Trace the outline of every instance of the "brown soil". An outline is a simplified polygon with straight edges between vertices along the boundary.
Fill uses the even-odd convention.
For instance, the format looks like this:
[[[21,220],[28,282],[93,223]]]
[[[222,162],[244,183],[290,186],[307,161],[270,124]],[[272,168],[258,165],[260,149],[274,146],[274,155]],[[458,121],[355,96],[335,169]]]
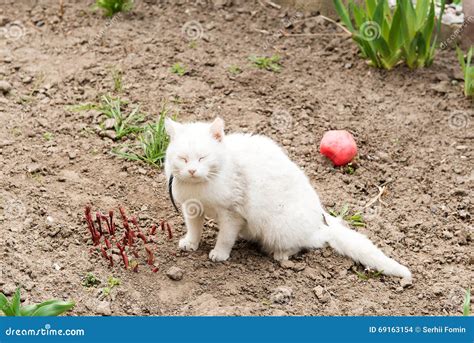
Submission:
[[[412,71],[402,67],[390,72],[375,70],[358,57],[356,46],[331,24],[315,18],[293,25],[287,32],[318,34],[273,38],[264,32],[276,32],[284,27],[282,10],[237,0],[230,6],[201,2],[138,1],[133,12],[120,16],[107,27],[108,20],[90,10],[91,1],[66,4],[64,17],[58,17],[58,1],[12,1],[0,9],[0,25],[22,24],[25,34],[18,39],[0,39],[0,78],[12,84],[12,90],[0,98],[0,219],[1,259],[0,290],[11,295],[16,283],[23,285],[25,301],[39,301],[54,297],[76,299],[75,315],[110,314],[129,315],[460,315],[465,289],[473,284],[472,214],[473,176],[472,166],[473,104],[463,97],[454,51],[440,51],[432,68]],[[217,230],[211,224],[197,253],[177,253],[177,241],[184,231],[183,219],[175,213],[168,198],[162,170],[114,157],[109,150],[119,144],[96,134],[95,129],[100,120],[94,111],[70,112],[65,106],[96,101],[101,95],[111,91],[113,84],[110,69],[116,67],[124,71],[123,97],[140,104],[143,111],[156,115],[165,99],[183,121],[208,120],[219,114],[225,119],[228,132],[243,131],[267,134],[285,147],[293,160],[306,170],[326,207],[340,208],[346,203],[359,210],[378,194],[377,186],[387,185],[382,201],[364,212],[368,226],[360,229],[388,254],[411,268],[415,283],[404,289],[396,278],[382,276],[363,281],[356,273],[361,267],[327,249],[301,254],[282,267],[249,243],[238,242],[228,262],[215,264],[208,260],[208,253],[215,241]],[[82,213],[87,202],[104,211],[122,205],[148,225],[166,217],[178,231],[172,241],[163,240],[158,256],[160,271],[155,274],[143,266],[137,274],[117,266],[112,269],[96,254],[88,255],[91,244]],[[328,129],[347,129],[354,134],[360,150],[355,174],[348,174],[334,167],[318,153],[318,141]],[[253,68],[247,57],[275,53],[282,55],[282,72],[274,73]],[[191,45],[181,28],[192,20],[200,21],[205,35]],[[102,303],[98,294],[111,274],[122,281]],[[97,288],[87,289],[80,284],[89,271],[105,282]],[[182,77],[170,73],[170,66],[178,61],[189,67],[190,73]],[[185,271],[182,281],[171,281],[165,272],[174,265]],[[278,303],[273,290],[279,286],[287,287],[288,302]],[[237,64],[244,72],[233,76],[227,68]],[[295,19],[293,11],[286,16]]]

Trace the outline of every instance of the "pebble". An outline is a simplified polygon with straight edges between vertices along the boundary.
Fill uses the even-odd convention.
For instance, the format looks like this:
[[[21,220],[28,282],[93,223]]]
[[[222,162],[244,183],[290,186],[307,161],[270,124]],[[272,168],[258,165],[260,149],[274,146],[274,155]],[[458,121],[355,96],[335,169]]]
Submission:
[[[280,266],[285,269],[293,269],[295,265],[294,262],[293,262],[289,260],[284,260],[280,262]]]
[[[0,92],[4,94],[5,94],[9,93],[12,88],[11,84],[8,82],[4,80],[0,80]]]
[[[329,297],[325,292],[323,287],[318,285],[319,286],[317,286],[313,288],[313,292],[318,300],[322,303],[325,303],[329,301]]]
[[[171,279],[175,281],[179,281],[182,280],[184,273],[184,272],[181,268],[174,266],[173,265],[166,273],[166,275]]]
[[[288,303],[291,299],[293,295],[293,291],[290,287],[280,286],[273,290],[272,294],[271,295],[271,299],[273,303],[284,304]]]
[[[42,170],[42,166],[38,163],[32,163],[27,166],[27,169],[28,173],[32,173],[31,174],[40,172]]]
[[[9,296],[15,293],[16,289],[16,287],[15,285],[11,283],[6,283],[2,288],[2,293],[7,296]]]
[[[115,124],[116,122],[114,118],[109,118],[105,120],[103,124],[105,130],[109,130],[114,129]]]
[[[405,288],[411,285],[412,285],[412,280],[409,280],[405,278],[402,278],[400,281],[400,283],[401,287]]]
[[[107,316],[111,316],[112,314],[111,306],[110,302],[106,301],[101,301],[97,306],[95,310],[96,313],[100,315]]]

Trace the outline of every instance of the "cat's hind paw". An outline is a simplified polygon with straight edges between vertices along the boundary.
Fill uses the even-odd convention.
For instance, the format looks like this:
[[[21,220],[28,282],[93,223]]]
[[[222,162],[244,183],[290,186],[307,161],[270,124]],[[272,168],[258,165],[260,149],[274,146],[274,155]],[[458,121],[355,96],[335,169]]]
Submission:
[[[230,254],[229,252],[222,251],[220,250],[214,249],[210,251],[209,255],[209,259],[213,261],[214,262],[220,262],[225,261],[229,258]]]
[[[184,251],[193,251],[197,250],[199,246],[199,242],[193,242],[189,241],[185,236],[184,238],[180,239],[179,244],[178,244],[180,249]]]

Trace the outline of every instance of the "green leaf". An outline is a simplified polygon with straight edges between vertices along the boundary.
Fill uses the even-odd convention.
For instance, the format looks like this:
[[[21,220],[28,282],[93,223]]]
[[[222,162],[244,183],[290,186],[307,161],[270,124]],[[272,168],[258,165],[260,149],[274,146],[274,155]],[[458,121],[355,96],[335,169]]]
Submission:
[[[10,306],[10,304],[8,298],[2,293],[0,293],[0,311],[3,310],[4,307]]]
[[[41,303],[39,304],[34,304],[26,305],[21,307],[20,312],[21,316],[32,316],[35,311],[39,308],[47,305],[52,304],[57,302],[57,300],[53,299]]]
[[[333,0],[335,8],[342,21],[351,32],[354,32],[355,30],[350,19],[348,12],[346,8],[343,4],[341,0]]]
[[[471,311],[470,310],[470,300],[471,294],[470,289],[469,287],[466,291],[465,297],[463,305],[463,315],[465,316],[469,316]]]
[[[75,302],[67,302],[56,300],[55,301],[44,306],[39,307],[36,311],[33,312],[32,316],[57,316],[71,309],[75,306]]]
[[[21,296],[20,291],[20,287],[17,287],[16,291],[12,299],[11,305],[11,309],[13,312],[15,316],[20,316],[20,304],[21,300],[20,298]]]

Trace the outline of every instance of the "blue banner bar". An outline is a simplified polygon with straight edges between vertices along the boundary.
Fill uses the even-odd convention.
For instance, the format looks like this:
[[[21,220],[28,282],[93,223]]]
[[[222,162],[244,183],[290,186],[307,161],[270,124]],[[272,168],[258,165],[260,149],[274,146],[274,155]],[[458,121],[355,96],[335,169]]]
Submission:
[[[132,343],[143,342],[182,342],[231,343],[243,342],[247,343],[282,342],[342,342],[346,343],[359,342],[369,343],[374,342],[457,342],[474,343],[474,317],[0,317],[0,343],[17,342],[102,342],[128,342]]]

